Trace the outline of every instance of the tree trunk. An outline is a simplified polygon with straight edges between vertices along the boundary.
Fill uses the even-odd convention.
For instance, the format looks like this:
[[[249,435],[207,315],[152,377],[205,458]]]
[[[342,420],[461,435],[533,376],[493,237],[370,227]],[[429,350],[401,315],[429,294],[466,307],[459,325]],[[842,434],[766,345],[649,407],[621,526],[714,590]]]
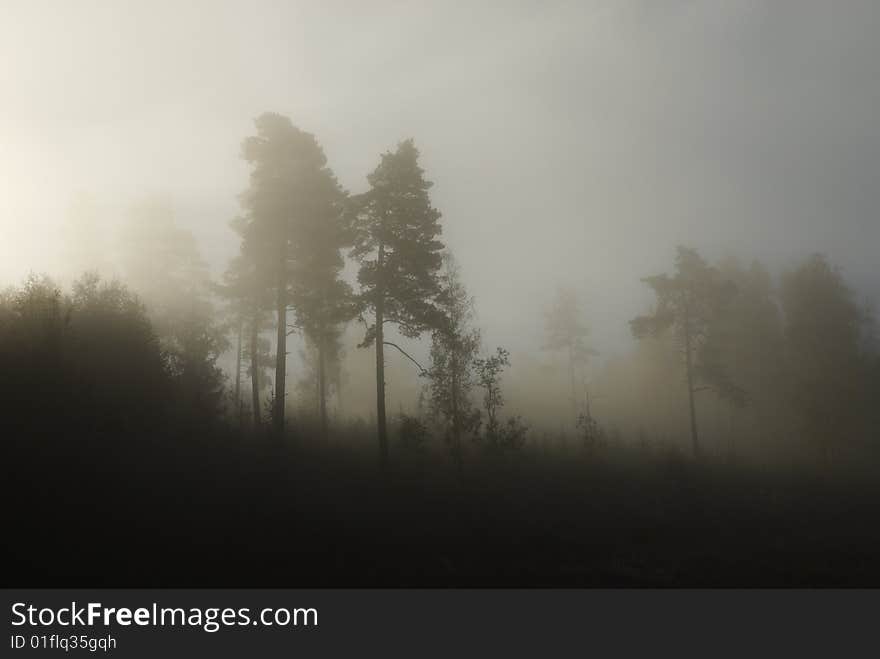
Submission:
[[[334,386],[336,401],[336,410],[337,418],[342,419],[344,412],[344,408],[342,390],[342,375],[341,366],[337,364],[337,377],[335,375]]]
[[[242,422],[241,378],[242,354],[242,343],[243,323],[241,318],[239,318],[237,332],[236,374],[235,385],[235,398],[237,409],[239,430],[241,430]]]
[[[451,359],[451,397],[452,419],[452,436],[454,456],[455,462],[459,477],[461,477],[463,468],[463,456],[460,433],[460,426],[458,398],[458,362],[454,345],[452,352]]]
[[[252,403],[253,408],[252,415],[254,432],[258,432],[261,426],[259,372],[258,339],[259,329],[257,320],[255,316],[252,323],[250,341],[251,363]]]
[[[574,361],[574,351],[573,344],[569,342],[568,351],[568,362],[570,393],[573,421],[576,428],[578,415],[578,400],[576,392]]]
[[[287,255],[285,241],[282,241],[281,251],[279,259],[279,274],[276,299],[277,317],[276,361],[275,376],[275,397],[273,409],[273,428],[279,439],[283,435],[284,428],[286,369],[286,337],[287,333],[286,318],[287,303],[286,294],[287,281],[286,272],[286,259]]]
[[[384,245],[380,243],[378,254],[377,267],[378,265],[375,309],[376,313],[376,374],[377,396],[377,429],[380,453],[380,461],[382,468],[386,466],[388,458],[388,443],[387,438],[384,371],[384,291],[382,287],[384,252]]]
[[[691,350],[691,340],[689,322],[689,315],[686,309],[685,316],[685,325],[684,330],[686,374],[689,405],[691,436],[694,456],[699,458],[700,456],[694,397],[694,391],[693,374]]]
[[[326,442],[328,438],[328,424],[326,404],[326,376],[325,353],[324,338],[320,336],[318,346],[318,354],[319,408],[322,440]]]

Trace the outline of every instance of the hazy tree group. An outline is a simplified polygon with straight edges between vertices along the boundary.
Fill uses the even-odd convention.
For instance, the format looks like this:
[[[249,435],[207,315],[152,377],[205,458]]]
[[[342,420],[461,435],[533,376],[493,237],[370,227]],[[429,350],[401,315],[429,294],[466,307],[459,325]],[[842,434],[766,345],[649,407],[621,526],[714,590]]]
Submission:
[[[545,308],[543,349],[556,359],[549,368],[554,378],[511,368],[511,353],[501,346],[487,353],[461,268],[442,240],[441,214],[431,201],[431,187],[412,139],[381,155],[362,192],[350,194],[340,185],[318,140],[281,115],[268,113],[255,119],[255,133],[242,141],[242,157],[251,170],[241,200],[242,214],[231,222],[239,250],[215,281],[190,232],[180,227],[170,203],[150,197],[130,207],[113,234],[101,226],[99,205],[87,196],[77,200],[70,213],[71,251],[77,264],[96,265],[67,288],[37,275],[0,296],[0,364],[7,376],[3,399],[15,424],[48,431],[55,421],[100,433],[175,427],[177,433],[230,421],[240,434],[281,439],[309,434],[326,441],[343,422],[343,388],[354,345],[371,351],[370,377],[375,381],[375,432],[382,464],[389,459],[388,360],[391,356],[420,374],[421,408],[395,416],[402,446],[424,446],[428,437],[440,438],[460,474],[469,450],[505,451],[523,447],[540,426],[578,435],[589,449],[624,439],[674,444],[674,437],[688,435],[694,456],[718,450],[724,438],[728,455],[747,450],[785,453],[781,445],[805,447],[829,460],[849,446],[876,449],[877,393],[880,382],[880,344],[869,308],[858,301],[839,270],[818,254],[775,277],[764,265],[727,257],[713,264],[692,248],[678,247],[671,272],[643,278],[656,299],[651,309],[629,322],[636,346],[626,355],[609,355],[601,367],[591,365],[590,308],[583,307],[578,286],[560,286]],[[541,388],[559,401],[570,400],[571,412],[527,426],[510,408],[529,407],[521,396],[507,409],[506,378],[528,392]],[[78,232],[102,247],[99,254],[75,240]]]

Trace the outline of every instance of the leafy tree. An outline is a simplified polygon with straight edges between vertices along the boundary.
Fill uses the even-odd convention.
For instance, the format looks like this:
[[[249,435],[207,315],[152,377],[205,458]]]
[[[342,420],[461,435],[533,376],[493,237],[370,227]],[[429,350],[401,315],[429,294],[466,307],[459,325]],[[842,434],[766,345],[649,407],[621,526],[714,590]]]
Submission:
[[[785,320],[785,338],[788,366],[794,379],[794,402],[804,423],[803,431],[829,458],[845,438],[853,436],[858,430],[860,402],[869,399],[868,356],[864,353],[862,339],[866,321],[864,310],[860,308],[838,270],[830,265],[822,255],[814,255],[782,278],[781,299]]]
[[[71,343],[68,349],[79,383],[75,386],[80,402],[76,408],[92,410],[94,427],[136,432],[153,427],[174,400],[179,390],[173,373],[169,372],[166,359],[142,302],[126,287],[117,281],[103,282],[95,274],[86,274],[74,284],[70,310]]]
[[[72,386],[72,375],[68,360],[72,338],[70,323],[71,306],[56,283],[46,276],[39,277],[31,273],[21,288],[11,288],[3,293],[3,311],[0,317],[0,369],[4,376],[0,379],[0,405],[4,406],[2,417],[9,429],[20,429],[24,426],[38,427],[64,415],[66,405],[47,414],[58,402],[64,401],[65,390]]]
[[[485,358],[477,358],[474,363],[477,376],[477,382],[484,392],[483,401],[483,407],[486,414],[486,421],[483,427],[481,439],[485,440],[487,447],[491,449],[499,450],[520,448],[524,444],[527,430],[520,417],[516,416],[508,418],[505,423],[500,422],[499,413],[505,402],[501,388],[501,375],[504,369],[510,366],[509,353],[505,348],[497,347],[496,353]]]
[[[273,429],[280,435],[284,427],[287,343],[288,327],[287,312],[291,302],[291,282],[293,276],[303,274],[309,266],[307,257],[314,244],[311,240],[315,227],[338,217],[344,195],[327,163],[326,156],[314,136],[295,127],[286,116],[267,112],[255,120],[257,134],[245,139],[242,150],[243,158],[251,165],[250,186],[241,198],[246,214],[242,228],[245,257],[270,268],[274,281],[277,341],[276,345],[275,390],[273,409]]]
[[[8,292],[0,302],[0,370],[4,375],[0,389],[1,415],[8,427],[23,431],[11,434],[10,439],[40,436],[59,441],[85,435],[91,438],[104,435],[118,443],[118,433],[135,434],[155,428],[164,419],[175,390],[143,303],[120,282],[102,282],[96,274],[88,273],[74,284],[72,295],[66,295],[49,278],[31,276],[20,289]]]
[[[750,434],[760,441],[768,440],[772,434],[788,432],[791,420],[786,412],[786,392],[789,387],[784,361],[783,331],[779,306],[771,276],[763,265],[756,261],[746,268],[736,258],[726,258],[718,266],[721,277],[734,283],[736,293],[729,302],[720,309],[713,323],[713,329],[703,353],[711,360],[722,364],[731,381],[736,383],[740,389],[724,399],[730,420],[729,453],[734,454],[734,422],[747,410],[755,426]]]
[[[216,363],[228,344],[225,330],[217,321],[210,295],[213,291],[207,266],[200,256],[193,234],[178,226],[170,203],[154,198],[143,201],[133,207],[121,233],[120,250],[123,273],[145,303],[165,358],[168,370],[177,386],[175,406],[181,416],[202,423],[218,416],[223,398],[225,376]]]
[[[429,435],[428,429],[422,420],[415,416],[402,413],[398,416],[398,435],[400,444],[405,450],[417,452],[423,450]]]
[[[169,201],[160,197],[149,197],[140,200],[129,208],[118,235],[117,248],[121,271],[126,281],[149,305],[160,311],[180,305],[184,307],[190,297],[206,293],[210,278],[207,265],[201,257],[195,238],[191,232],[179,226],[173,207]]]
[[[428,193],[431,183],[425,180],[422,168],[418,164],[418,151],[411,139],[399,144],[396,151],[383,154],[376,169],[367,177],[370,189],[353,200],[353,248],[351,253],[360,263],[358,278],[361,309],[372,313],[373,323],[368,325],[361,347],[376,346],[377,426],[381,460],[385,463],[388,452],[385,400],[384,347],[391,344],[385,341],[385,323],[395,324],[404,336],[414,338],[440,325],[442,315],[435,302],[442,289],[438,273],[441,265],[440,212],[432,207]]]
[[[694,249],[679,246],[677,252],[675,275],[662,274],[642,279],[656,294],[657,302],[654,313],[633,319],[630,324],[633,335],[638,339],[648,336],[658,336],[671,329],[684,363],[693,451],[696,457],[700,454],[694,396],[700,389],[709,388],[724,396],[738,396],[740,391],[730,380],[722,364],[704,349],[707,345],[711,346],[710,337],[720,309],[729,302],[735,293],[735,287],[721,278],[717,270],[708,265]]]
[[[605,440],[605,432],[597,420],[593,415],[588,397],[584,404],[583,409],[578,416],[576,427],[579,431],[585,448],[590,452],[603,444]]]
[[[446,251],[440,278],[443,294],[438,297],[438,306],[445,320],[443,326],[433,330],[430,352],[431,364],[426,374],[429,379],[429,409],[431,418],[442,426],[444,439],[449,445],[458,468],[462,468],[463,458],[462,436],[475,431],[479,425],[479,412],[472,403],[471,392],[476,383],[475,363],[481,341],[480,331],[471,325],[474,316],[473,299],[468,294],[461,280],[460,269],[450,253]]]
[[[587,325],[582,322],[580,309],[575,291],[569,288],[557,288],[555,299],[545,318],[546,343],[545,348],[555,351],[564,351],[567,360],[572,410],[576,416],[585,404],[586,380],[585,370],[591,356],[598,353],[587,345],[587,341],[590,331]],[[584,392],[584,396],[579,395],[578,390]]]

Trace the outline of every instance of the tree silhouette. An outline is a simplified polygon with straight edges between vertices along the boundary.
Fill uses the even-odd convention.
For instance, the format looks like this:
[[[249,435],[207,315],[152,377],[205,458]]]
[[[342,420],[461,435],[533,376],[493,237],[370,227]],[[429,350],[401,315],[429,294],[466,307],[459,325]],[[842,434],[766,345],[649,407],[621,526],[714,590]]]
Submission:
[[[771,276],[764,266],[756,261],[746,268],[736,258],[728,257],[721,261],[718,266],[721,276],[735,285],[736,293],[730,301],[720,309],[713,323],[713,330],[703,351],[709,362],[721,363],[731,382],[737,386],[724,398],[729,416],[729,454],[734,455],[734,422],[747,407],[753,420],[760,420],[760,427],[753,430],[756,439],[766,440],[776,431],[787,430],[786,425],[791,421],[779,401],[787,396],[788,383],[784,361],[784,347],[781,314]]]
[[[450,447],[457,466],[461,469],[463,462],[462,436],[475,431],[479,424],[479,413],[471,399],[471,392],[476,383],[475,361],[481,342],[480,331],[472,326],[474,314],[473,301],[462,283],[460,269],[450,253],[446,251],[440,277],[443,293],[438,298],[438,306],[445,319],[443,326],[432,331],[430,352],[431,364],[427,371],[429,394],[429,411],[433,420],[441,424],[444,438]]]
[[[88,273],[74,283],[72,294],[66,295],[47,277],[30,277],[20,289],[12,291],[0,301],[0,370],[4,375],[0,393],[4,423],[22,434],[10,433],[10,439],[42,436],[57,441],[74,438],[81,434],[112,437],[117,445],[116,433],[140,434],[160,426],[178,391],[142,302],[120,282],[102,282],[96,273]]]
[[[327,163],[324,153],[314,136],[295,127],[287,117],[267,112],[255,120],[257,134],[245,139],[242,149],[243,158],[252,166],[249,187],[242,196],[242,204],[246,212],[242,227],[245,257],[268,267],[274,279],[276,331],[275,391],[272,408],[274,431],[280,436],[284,428],[288,322],[287,313],[291,300],[291,281],[294,274],[303,272],[303,260],[307,254],[307,245],[316,224],[332,221],[338,214],[343,193]]]
[[[300,226],[293,250],[294,260],[291,300],[296,312],[296,325],[312,343],[316,352],[316,369],[318,408],[321,436],[326,440],[328,433],[327,394],[328,368],[338,360],[341,347],[339,340],[343,324],[355,317],[357,310],[351,286],[340,277],[344,263],[341,251],[349,236],[342,222],[344,193],[339,187],[334,190],[327,190],[325,202],[313,213],[305,217]]]
[[[196,420],[201,416],[202,424],[218,416],[223,398],[225,376],[216,362],[227,347],[226,332],[217,319],[211,297],[213,290],[207,265],[201,257],[195,238],[191,232],[179,226],[170,203],[160,198],[146,198],[132,207],[121,232],[119,245],[123,271],[128,281],[144,302],[153,327],[158,337],[168,370],[178,388],[173,407],[182,418]]]
[[[709,266],[695,250],[680,246],[677,250],[674,276],[662,274],[641,279],[655,292],[657,303],[653,314],[637,317],[630,322],[631,330],[636,339],[659,335],[670,329],[681,353],[685,371],[693,452],[696,457],[700,455],[694,395],[702,388],[713,388],[723,395],[737,391],[720,363],[710,360],[703,349],[708,343],[718,311],[735,295],[735,288],[731,283],[722,280],[717,270]]]
[[[431,206],[428,191],[432,183],[425,180],[422,169],[418,164],[418,151],[411,139],[400,143],[396,151],[383,154],[377,167],[367,178],[371,189],[353,199],[353,248],[351,254],[361,263],[358,274],[360,308],[373,314],[373,324],[368,324],[362,347],[376,344],[377,426],[381,461],[387,461],[388,447],[385,402],[384,348],[388,344],[385,340],[384,325],[393,322],[405,337],[417,337],[424,332],[440,326],[442,314],[434,303],[441,289],[438,271],[441,265],[440,212]]]
[[[589,327],[583,323],[576,293],[573,289],[561,287],[557,289],[553,304],[546,314],[545,321],[546,342],[544,348],[555,351],[564,351],[567,360],[572,412],[572,419],[576,418],[586,405],[586,377],[585,370],[591,356],[597,354],[595,350],[589,347],[586,340],[590,333]],[[577,393],[579,389],[583,392],[583,397]]]
[[[268,310],[271,305],[268,294],[268,283],[259,276],[267,271],[240,255],[232,259],[223,277],[223,281],[214,288],[226,304],[226,315],[236,336],[235,402],[240,425],[243,405],[240,381],[242,373],[242,360],[249,360],[247,371],[251,382],[251,403],[252,425],[255,430],[260,429],[260,393],[266,381],[265,368],[272,364],[268,341],[260,336],[268,324]],[[238,227],[237,223],[233,223],[233,228]]]
[[[506,404],[501,387],[501,376],[505,368],[510,367],[509,351],[498,346],[495,353],[484,358],[477,358],[474,363],[478,385],[484,390],[483,407],[486,414],[486,421],[483,425],[481,438],[490,450],[503,450],[520,448],[524,444],[527,428],[518,416],[509,417],[506,423],[502,424],[499,415],[500,409]]]
[[[871,396],[866,367],[871,362],[862,351],[861,336],[866,318],[838,270],[832,267],[822,255],[814,255],[782,278],[781,299],[785,320],[786,357],[793,379],[794,402],[805,424],[802,430],[829,459],[845,438],[852,437],[857,428],[860,399]]]

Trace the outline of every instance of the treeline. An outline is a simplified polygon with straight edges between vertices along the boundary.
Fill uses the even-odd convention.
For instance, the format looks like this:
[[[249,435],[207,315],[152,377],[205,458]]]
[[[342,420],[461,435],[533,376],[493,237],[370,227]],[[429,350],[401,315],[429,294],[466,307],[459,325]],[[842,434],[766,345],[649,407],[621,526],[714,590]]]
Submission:
[[[252,171],[242,198],[242,215],[231,224],[241,247],[218,281],[213,280],[191,234],[177,226],[169,206],[155,201],[138,205],[123,219],[111,250],[86,204],[76,207],[77,226],[94,229],[70,234],[70,248],[95,269],[64,285],[36,274],[0,293],[0,401],[6,494],[16,539],[5,547],[13,578],[57,583],[160,586],[259,585],[865,585],[880,583],[878,509],[880,347],[869,308],[848,287],[841,272],[821,256],[810,256],[775,280],[764,266],[727,259],[712,264],[691,248],[680,247],[668,273],[644,278],[655,300],[621,330],[637,339],[632,352],[597,362],[589,327],[590,307],[573,288],[559,290],[546,309],[543,341],[521,354],[485,344],[462,272],[441,239],[441,218],[412,140],[381,156],[362,193],[350,194],[338,184],[316,139],[279,115],[260,116],[242,151]],[[416,404],[389,406],[385,388],[391,359],[412,369]],[[374,415],[341,414],[344,404],[368,388]],[[348,380],[358,354],[368,363],[369,387]],[[823,469],[789,469],[797,455],[818,462]],[[761,458],[758,468],[710,456]],[[410,348],[426,338],[428,351]]]
[[[693,454],[704,450],[703,424],[713,452],[729,456],[741,455],[818,458],[826,462],[844,454],[876,458],[880,452],[877,434],[880,393],[880,347],[870,306],[857,300],[840,271],[820,255],[811,255],[776,281],[758,261],[746,266],[733,257],[711,266],[695,250],[679,247],[673,272],[643,279],[657,297],[652,313],[633,318],[630,329],[640,343],[632,354],[610,361],[597,379],[596,388],[607,395],[602,405],[607,423],[623,428],[637,439],[687,433]]]
[[[446,426],[444,433],[460,462],[463,436],[482,436],[488,445],[514,445],[522,440],[526,429],[515,419],[502,424],[497,412],[503,404],[499,378],[508,361],[506,350],[484,359],[478,357],[480,333],[470,325],[471,303],[453,259],[441,240],[440,212],[431,204],[428,181],[418,161],[419,153],[411,139],[401,142],[394,151],[383,153],[376,168],[367,176],[368,190],[351,195],[340,187],[317,140],[278,114],[265,114],[256,120],[257,134],[244,140],[243,157],[251,166],[250,184],[241,197],[245,213],[232,224],[241,240],[240,255],[231,263],[219,290],[238,329],[237,346],[247,346],[252,387],[251,423],[257,431],[267,419],[275,436],[283,435],[287,410],[287,337],[294,332],[302,333],[308,347],[303,357],[314,376],[320,436],[328,437],[328,395],[339,363],[343,328],[357,318],[365,328],[358,347],[375,349],[376,429],[381,460],[387,461],[389,450],[385,365],[389,348],[411,362],[429,379],[432,418]],[[267,361],[258,348],[261,332],[275,324],[274,388],[268,403],[268,418],[264,420],[259,397],[261,370]],[[391,327],[404,338],[432,335],[431,365],[426,369],[387,334]],[[418,418],[402,418],[404,444],[419,445],[428,431]],[[478,384],[485,390],[484,416],[475,410],[470,391]],[[341,276],[347,255],[358,267],[355,287]],[[235,399],[240,400],[240,379],[236,376]]]
[[[225,405],[224,374],[216,363],[226,341],[210,320],[190,310],[168,315],[157,312],[151,318],[142,300],[118,281],[105,282],[91,272],[75,282],[70,292],[65,292],[49,278],[32,276],[18,289],[7,289],[0,297],[0,362],[4,374],[2,391],[3,417],[6,441],[25,444],[60,435],[67,441],[110,438],[123,445],[128,438],[172,430],[205,429],[220,423]]]
[[[676,446],[686,436],[691,453],[790,455],[793,450],[828,460],[851,448],[876,453],[880,352],[870,309],[857,300],[840,272],[820,256],[811,256],[776,282],[760,263],[744,266],[733,257],[711,265],[694,250],[680,246],[671,272],[643,279],[656,298],[649,313],[633,318],[628,329],[638,341],[635,351],[596,368],[588,323],[590,312],[573,289],[560,289],[545,315],[544,342],[534,353],[556,355],[564,366],[561,379],[541,371],[515,370],[516,406],[530,421],[508,412],[504,374],[512,363],[508,349],[486,350],[461,270],[442,241],[441,213],[430,202],[430,187],[412,139],[381,155],[362,192],[351,194],[340,186],[318,141],[279,114],[263,114],[241,148],[251,176],[241,196],[242,213],[231,225],[241,245],[219,282],[213,282],[190,234],[176,226],[169,206],[154,202],[137,205],[123,224],[116,273],[127,283],[88,272],[66,292],[49,278],[33,276],[0,296],[0,366],[4,374],[4,417],[18,438],[59,432],[110,436],[203,433],[218,429],[280,440],[294,435],[326,440],[331,434],[331,401],[341,409],[348,339],[358,331],[358,347],[374,354],[375,431],[361,425],[361,434],[375,433],[382,462],[387,461],[392,440],[411,453],[441,440],[459,471],[472,450],[500,453],[548,442],[548,426],[590,450],[613,443]],[[417,406],[390,416],[386,408],[386,364],[390,358],[413,366],[421,384]],[[430,338],[428,361],[422,364],[398,338]],[[549,423],[534,411],[542,398],[567,399]],[[289,337],[302,337],[298,368],[291,369]],[[109,250],[91,251],[88,260],[105,273]],[[101,244],[95,232],[86,236],[85,247]],[[356,278],[346,277],[347,263],[356,267]]]

